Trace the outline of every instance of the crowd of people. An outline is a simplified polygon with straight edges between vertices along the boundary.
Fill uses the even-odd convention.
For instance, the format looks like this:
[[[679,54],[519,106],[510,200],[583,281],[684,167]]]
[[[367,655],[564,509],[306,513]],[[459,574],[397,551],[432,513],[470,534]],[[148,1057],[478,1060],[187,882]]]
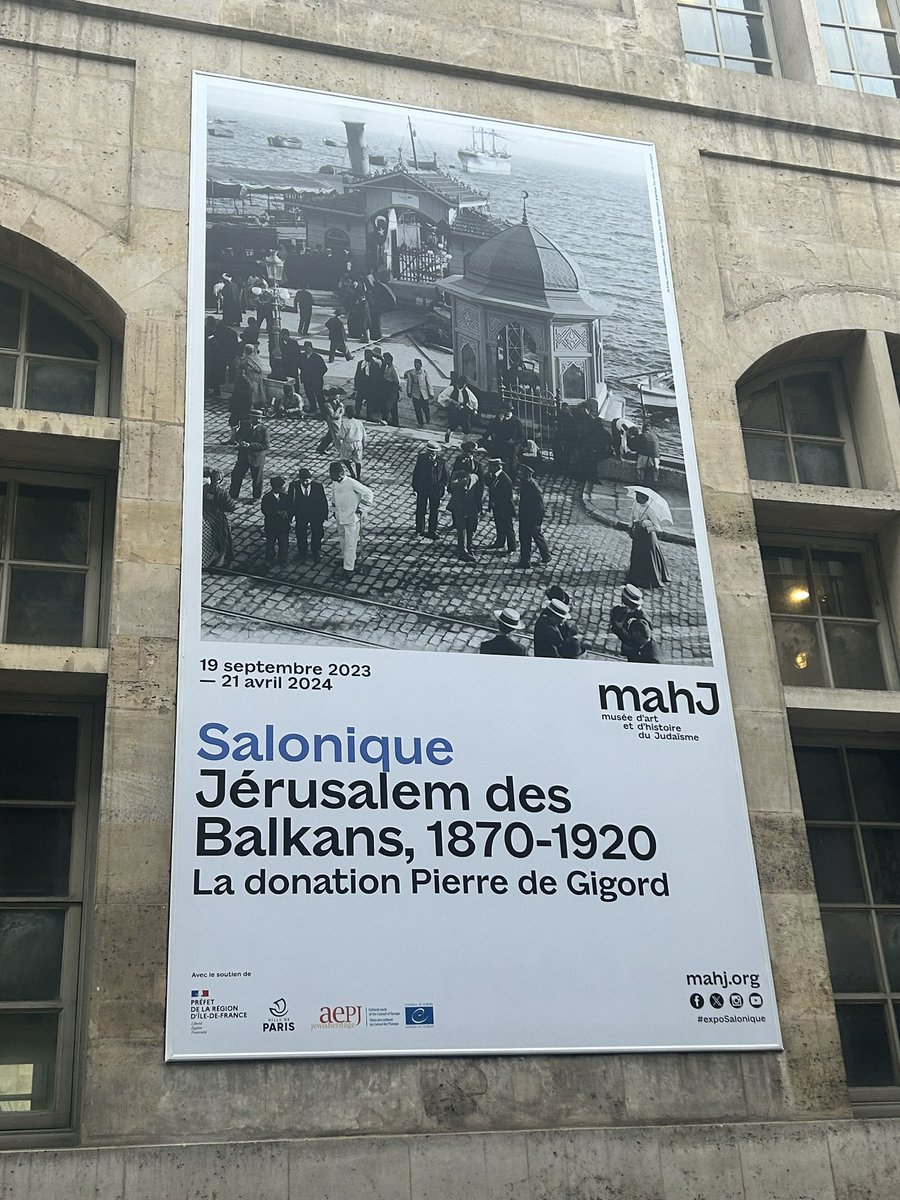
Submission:
[[[390,351],[368,344],[356,365],[351,390],[327,385],[328,368],[336,356],[351,359],[346,336],[364,340],[380,329],[365,287],[347,278],[342,298],[349,317],[346,328],[339,308],[324,323],[329,339],[328,361],[309,338],[299,341],[275,322],[275,302],[266,280],[249,278],[242,287],[225,275],[216,294],[221,317],[208,316],[206,331],[206,393],[228,398],[229,443],[236,456],[227,480],[216,469],[205,470],[203,489],[203,567],[229,568],[235,560],[230,521],[239,503],[258,503],[267,563],[287,567],[293,529],[297,561],[319,563],[330,520],[340,551],[340,573],[346,581],[356,572],[367,515],[376,495],[363,478],[368,425],[400,426],[399,402],[405,392],[419,429],[432,424],[439,409],[444,426],[444,450],[433,440],[425,441],[411,466],[410,483],[414,498],[411,516],[416,535],[435,542],[452,530],[457,561],[474,565],[484,553],[515,558],[514,568],[525,571],[554,559],[544,493],[537,476],[542,456],[508,403],[486,421],[480,411],[480,395],[465,376],[452,372],[446,386],[434,382],[420,357],[401,376]],[[653,429],[624,419],[606,425],[588,405],[560,408],[553,457],[588,477],[602,458],[637,454],[638,477],[630,527],[631,549],[620,603],[612,608],[609,627],[620,643],[622,656],[635,663],[660,661],[652,623],[643,608],[643,592],[666,586],[670,577],[658,535],[672,517],[665,500],[647,485],[658,482],[661,450]],[[266,474],[270,420],[325,421],[316,453],[331,455],[327,476],[316,480],[309,466],[301,466],[293,479]],[[571,598],[560,588],[550,588],[533,627],[533,653],[538,657],[578,658],[585,650],[572,618]],[[508,607],[496,610],[497,635],[480,646],[480,653],[517,655],[528,652],[515,635],[524,628],[519,612]],[[267,372],[259,356],[260,336],[266,329],[279,350],[277,387],[267,386]],[[300,335],[308,332],[313,309],[312,295],[302,291],[296,295]],[[477,533],[484,523],[489,529],[489,542]],[[248,303],[256,310],[243,325]],[[458,433],[462,445],[447,448]],[[250,475],[250,496],[241,496]],[[442,509],[449,521],[441,527]]]

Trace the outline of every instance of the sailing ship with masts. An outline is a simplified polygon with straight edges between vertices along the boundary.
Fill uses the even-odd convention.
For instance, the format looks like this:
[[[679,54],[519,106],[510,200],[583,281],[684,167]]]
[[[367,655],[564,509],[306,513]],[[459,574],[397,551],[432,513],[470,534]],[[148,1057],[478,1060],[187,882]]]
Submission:
[[[501,135],[497,135],[493,129],[477,128],[472,126],[472,140],[469,146],[459,148],[457,152],[463,171],[469,173],[481,173],[510,174],[512,167],[512,156],[504,145],[497,149],[497,142],[507,141]]]

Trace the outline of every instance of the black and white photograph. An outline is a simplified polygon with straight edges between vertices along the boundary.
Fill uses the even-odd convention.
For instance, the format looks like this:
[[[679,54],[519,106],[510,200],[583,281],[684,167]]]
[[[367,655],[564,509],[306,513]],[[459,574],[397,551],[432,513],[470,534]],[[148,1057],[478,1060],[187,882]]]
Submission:
[[[692,450],[685,451],[686,398],[673,363],[674,311],[664,294],[666,276],[652,146],[308,91],[220,80],[211,85],[206,113],[201,637],[206,641],[382,648],[697,666],[712,662],[691,500]]]

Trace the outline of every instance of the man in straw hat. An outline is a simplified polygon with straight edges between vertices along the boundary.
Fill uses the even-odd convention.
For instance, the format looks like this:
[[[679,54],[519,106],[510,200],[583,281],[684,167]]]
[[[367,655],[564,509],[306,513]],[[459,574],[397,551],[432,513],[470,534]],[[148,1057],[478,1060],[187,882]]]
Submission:
[[[568,639],[568,630],[566,623],[571,613],[569,604],[558,598],[548,598],[545,602],[535,623],[533,634],[533,651],[535,657],[558,658],[572,656],[563,653],[563,649]]]
[[[479,654],[505,655],[510,656],[525,656],[527,652],[524,646],[511,637],[511,633],[524,628],[519,612],[511,608],[505,608],[494,612],[498,627],[498,633],[492,638],[480,643]]]
[[[626,584],[621,591],[621,603],[613,607],[611,612],[610,629],[619,638],[621,653],[629,662],[657,663],[661,661],[658,647],[653,637],[653,622],[643,610],[643,593],[641,589],[631,584]]]

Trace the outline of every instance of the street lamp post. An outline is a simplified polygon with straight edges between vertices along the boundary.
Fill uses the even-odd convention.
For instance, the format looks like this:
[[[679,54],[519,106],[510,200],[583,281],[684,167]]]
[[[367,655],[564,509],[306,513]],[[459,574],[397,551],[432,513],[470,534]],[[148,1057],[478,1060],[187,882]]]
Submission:
[[[283,277],[284,263],[278,254],[277,250],[273,250],[265,259],[266,273],[274,299],[273,308],[273,317],[270,323],[269,344],[270,377],[274,379],[283,379],[280,335],[281,331],[279,287]]]

